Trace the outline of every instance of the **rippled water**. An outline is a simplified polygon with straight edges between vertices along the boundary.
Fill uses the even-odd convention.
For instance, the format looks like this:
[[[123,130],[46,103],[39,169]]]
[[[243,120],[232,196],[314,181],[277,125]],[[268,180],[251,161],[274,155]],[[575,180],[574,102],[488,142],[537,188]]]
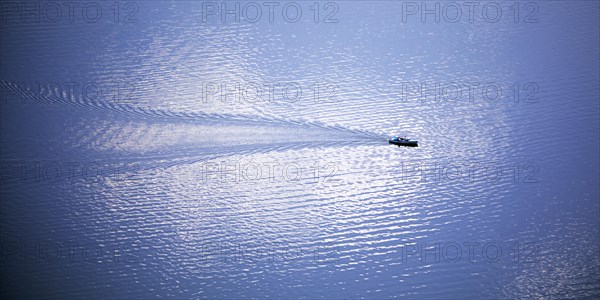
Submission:
[[[77,14],[70,24],[66,9],[58,22],[23,20],[3,8],[1,59],[1,186],[2,293],[7,296],[66,298],[371,298],[418,297],[433,298],[598,297],[600,293],[598,156],[599,150],[599,4],[593,1],[520,2],[516,23],[513,3],[501,3],[504,13],[498,22],[484,21],[479,14],[472,23],[465,14],[457,23],[401,14],[413,2],[363,1],[320,2],[319,22],[315,23],[313,2],[296,2],[304,10],[299,22],[291,23],[276,13],[271,24],[265,11],[257,23],[206,14],[206,2],[155,1],[120,3],[117,21],[110,3],[98,2],[104,13],[95,24]],[[397,147],[386,143],[389,135],[405,135],[419,139],[418,148]],[[460,98],[453,85],[462,85]]]

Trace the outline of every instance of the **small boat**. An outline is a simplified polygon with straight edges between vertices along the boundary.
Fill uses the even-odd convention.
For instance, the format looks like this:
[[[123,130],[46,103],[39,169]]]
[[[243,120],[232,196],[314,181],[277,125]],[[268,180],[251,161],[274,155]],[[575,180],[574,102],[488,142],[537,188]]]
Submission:
[[[394,137],[390,139],[389,138],[389,143],[401,146],[407,146],[418,147],[418,141],[416,140],[412,140],[407,138],[399,137]]]

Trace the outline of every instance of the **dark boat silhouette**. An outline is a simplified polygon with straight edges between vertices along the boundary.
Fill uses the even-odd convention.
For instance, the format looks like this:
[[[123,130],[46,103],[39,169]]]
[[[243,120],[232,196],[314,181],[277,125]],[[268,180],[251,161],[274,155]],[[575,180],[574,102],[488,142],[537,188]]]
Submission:
[[[416,140],[412,140],[407,138],[399,137],[394,137],[390,139],[389,138],[389,143],[401,146],[419,147],[418,146],[418,141]]]

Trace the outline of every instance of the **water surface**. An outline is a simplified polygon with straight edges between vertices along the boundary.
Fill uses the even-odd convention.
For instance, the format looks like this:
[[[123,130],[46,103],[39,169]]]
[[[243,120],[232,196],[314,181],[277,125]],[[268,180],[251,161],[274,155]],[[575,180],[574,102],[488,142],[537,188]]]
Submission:
[[[76,15],[73,24],[64,15],[59,22],[28,22],[9,15],[1,29],[1,137],[2,293],[11,297],[92,298],[432,298],[599,297],[599,154],[599,5],[593,1],[536,1],[535,22],[525,22],[533,8],[522,1],[517,23],[509,4],[502,3],[504,14],[498,22],[463,17],[457,22],[421,20],[419,15],[402,17],[403,2],[381,1],[335,1],[337,23],[324,23],[326,2],[320,3],[321,14],[316,24],[310,2],[298,2],[304,13],[295,24],[276,14],[272,24],[265,14],[255,23],[203,15],[202,1],[136,1],[135,22],[115,21],[108,3],[100,3],[105,14],[94,24]],[[396,147],[386,142],[389,135],[405,135],[419,139],[419,148]],[[454,83],[462,86],[462,95],[456,98]]]

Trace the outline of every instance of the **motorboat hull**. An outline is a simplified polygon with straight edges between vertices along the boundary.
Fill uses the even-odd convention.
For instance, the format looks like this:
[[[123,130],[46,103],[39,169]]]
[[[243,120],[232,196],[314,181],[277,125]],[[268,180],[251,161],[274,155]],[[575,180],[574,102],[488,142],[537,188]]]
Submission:
[[[407,141],[393,140],[389,140],[390,145],[391,144],[394,144],[400,146],[417,147],[418,147],[418,141]]]

